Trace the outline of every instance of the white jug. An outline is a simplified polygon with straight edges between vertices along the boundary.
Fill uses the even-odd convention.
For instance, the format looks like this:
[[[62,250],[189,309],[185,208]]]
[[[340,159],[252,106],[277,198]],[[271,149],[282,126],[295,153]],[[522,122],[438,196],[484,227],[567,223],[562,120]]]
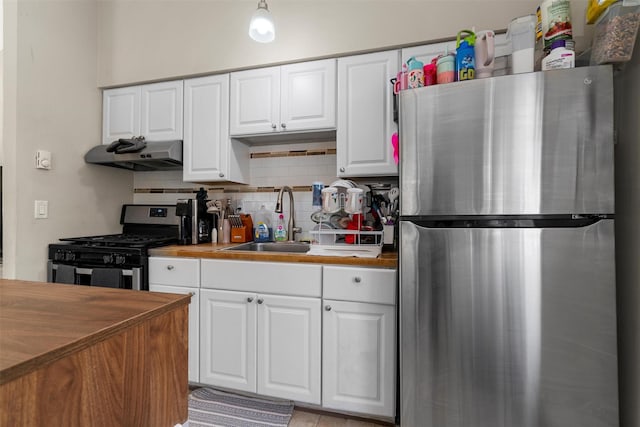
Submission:
[[[535,28],[537,23],[537,19],[535,15],[522,16],[511,21],[508,27],[507,34],[507,38],[510,42],[512,48],[511,63],[512,74],[514,74],[534,71]]]
[[[477,31],[474,50],[475,56],[475,78],[484,78],[491,77],[493,72],[495,59],[494,55],[495,53],[495,33],[491,30]]]

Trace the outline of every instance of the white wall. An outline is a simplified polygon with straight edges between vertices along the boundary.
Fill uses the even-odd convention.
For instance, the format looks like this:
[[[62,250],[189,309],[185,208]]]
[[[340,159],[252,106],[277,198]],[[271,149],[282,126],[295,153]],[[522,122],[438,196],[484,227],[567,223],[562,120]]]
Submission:
[[[299,60],[454,37],[459,30],[474,26],[478,29],[505,29],[512,18],[535,13],[539,0],[282,0],[268,0],[276,27],[276,40],[268,45],[252,41],[247,34],[249,19],[257,5],[257,0],[225,0],[209,1],[173,0],[161,1],[126,1],[103,1],[99,3],[99,49],[98,86],[110,86],[182,76],[187,76],[265,64]],[[585,30],[584,19],[587,0],[572,0],[574,31],[580,50]]]
[[[55,1],[5,2],[4,113],[4,222],[4,277],[44,281],[46,275],[47,245],[59,238],[119,231],[119,205],[132,200],[132,176],[130,172],[86,165],[83,157],[87,150],[100,142],[101,112],[101,95],[96,86],[97,62],[97,5],[93,0]],[[38,148],[52,151],[53,168],[49,171],[35,169],[35,152]],[[49,219],[34,220],[34,200],[49,200]]]

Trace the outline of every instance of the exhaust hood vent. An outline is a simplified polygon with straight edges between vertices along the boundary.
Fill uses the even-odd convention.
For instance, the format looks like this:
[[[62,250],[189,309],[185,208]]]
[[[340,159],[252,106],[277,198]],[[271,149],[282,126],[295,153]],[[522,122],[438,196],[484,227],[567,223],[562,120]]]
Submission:
[[[125,150],[119,154],[117,149],[110,148],[114,145],[99,145],[91,149],[85,156],[85,161],[88,163],[125,169],[136,171],[181,170],[182,170],[182,160],[183,156],[181,139],[172,141],[150,141],[145,144],[141,144],[141,148],[135,152],[130,149]]]

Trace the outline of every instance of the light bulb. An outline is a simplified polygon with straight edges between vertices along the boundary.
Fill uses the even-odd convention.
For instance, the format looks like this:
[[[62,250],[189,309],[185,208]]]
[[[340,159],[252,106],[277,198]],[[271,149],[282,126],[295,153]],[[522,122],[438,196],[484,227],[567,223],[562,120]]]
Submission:
[[[252,16],[249,28],[249,35],[254,40],[263,43],[267,43],[273,41],[275,38],[275,28],[265,0],[260,0],[257,9]]]

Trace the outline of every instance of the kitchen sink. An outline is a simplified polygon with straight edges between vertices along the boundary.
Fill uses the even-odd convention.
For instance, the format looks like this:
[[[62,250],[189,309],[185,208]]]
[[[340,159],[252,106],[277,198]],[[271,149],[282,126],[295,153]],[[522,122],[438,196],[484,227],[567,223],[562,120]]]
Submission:
[[[241,251],[264,252],[302,253],[306,253],[310,248],[309,244],[298,242],[250,242],[223,249],[226,251]]]

